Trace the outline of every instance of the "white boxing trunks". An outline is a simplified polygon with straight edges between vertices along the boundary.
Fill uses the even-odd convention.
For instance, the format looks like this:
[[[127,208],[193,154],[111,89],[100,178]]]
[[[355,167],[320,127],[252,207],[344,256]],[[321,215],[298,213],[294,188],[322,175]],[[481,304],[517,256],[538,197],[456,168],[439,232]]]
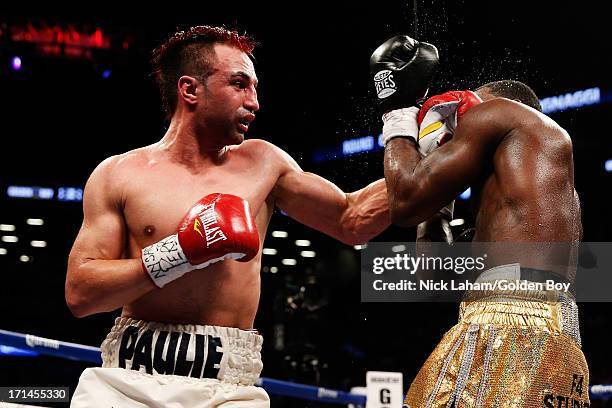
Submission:
[[[71,407],[137,408],[154,407],[192,407],[196,408],[221,407],[270,407],[269,398],[265,390],[254,385],[262,370],[261,350],[263,338],[256,333],[235,328],[181,324],[169,324],[144,321],[121,317],[116,319],[115,324],[101,346],[103,363],[102,368],[88,368],[82,374],[71,402]]]

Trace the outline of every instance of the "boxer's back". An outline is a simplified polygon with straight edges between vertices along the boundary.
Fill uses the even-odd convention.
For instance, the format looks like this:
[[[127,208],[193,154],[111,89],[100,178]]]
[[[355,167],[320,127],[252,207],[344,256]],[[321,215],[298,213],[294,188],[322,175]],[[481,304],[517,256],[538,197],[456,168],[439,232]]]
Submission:
[[[473,241],[488,242],[578,242],[581,235],[580,206],[574,187],[572,144],[568,134],[552,120],[534,110],[521,107],[514,103],[507,103],[508,110],[520,110],[509,115],[518,118],[498,146],[494,154],[490,169],[474,187],[475,198],[474,205],[476,233]],[[553,253],[547,254],[538,249],[537,253],[508,254],[511,258],[527,267],[550,270],[550,264],[558,264],[558,260],[552,261]],[[517,255],[523,259],[517,260]]]

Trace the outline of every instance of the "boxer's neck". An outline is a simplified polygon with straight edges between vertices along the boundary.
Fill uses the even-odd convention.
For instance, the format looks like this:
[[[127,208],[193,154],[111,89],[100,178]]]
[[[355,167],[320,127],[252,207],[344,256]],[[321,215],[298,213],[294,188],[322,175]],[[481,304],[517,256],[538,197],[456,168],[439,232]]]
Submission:
[[[198,168],[204,165],[219,164],[224,160],[228,149],[226,145],[216,142],[214,137],[203,137],[197,134],[191,127],[178,124],[173,121],[166,133],[158,144],[159,149],[168,153],[172,160],[191,168]]]

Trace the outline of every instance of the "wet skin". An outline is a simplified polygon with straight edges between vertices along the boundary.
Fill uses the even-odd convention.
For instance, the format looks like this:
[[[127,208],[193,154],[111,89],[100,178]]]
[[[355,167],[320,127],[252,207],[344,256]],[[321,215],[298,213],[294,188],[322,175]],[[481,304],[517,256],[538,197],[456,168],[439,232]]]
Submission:
[[[519,262],[524,267],[555,271],[570,278],[575,270],[575,253],[569,249],[581,238],[580,204],[574,186],[574,176],[572,146],[570,136],[550,118],[518,102],[494,96],[483,90],[479,94],[484,102],[468,111],[458,125],[453,139],[426,157],[420,158],[413,141],[397,138],[390,142],[385,152],[385,172],[393,222],[402,225],[416,225],[428,219],[467,188],[471,186],[474,198],[472,202],[476,229],[474,241],[516,243],[520,242],[539,243],[560,243],[567,251],[554,250],[549,246],[530,246],[529,250],[518,251],[494,251],[491,261],[500,264]]]

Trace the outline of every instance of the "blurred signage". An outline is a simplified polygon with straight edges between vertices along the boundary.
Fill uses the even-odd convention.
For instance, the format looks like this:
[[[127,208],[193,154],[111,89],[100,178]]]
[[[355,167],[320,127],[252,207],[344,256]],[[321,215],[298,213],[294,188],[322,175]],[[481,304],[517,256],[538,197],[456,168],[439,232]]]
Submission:
[[[602,98],[602,93],[599,87],[594,87],[560,95],[548,97],[540,100],[544,113],[548,114],[569,109],[575,109],[585,106],[594,105],[610,101],[610,97]],[[351,155],[370,152],[382,149],[381,134],[377,137],[371,136],[367,136],[343,140],[340,149],[336,148],[316,151],[313,156],[313,160],[317,163],[336,159],[346,157]]]
[[[111,34],[99,26],[93,26],[81,24],[73,24],[38,22],[29,21],[24,23],[14,23],[6,25],[3,35],[13,42],[34,44],[38,52],[44,55],[80,58],[90,58],[93,50],[111,50],[114,44],[123,49],[128,49],[132,41],[128,35],[121,38],[111,38]]]
[[[23,186],[9,185],[6,191],[7,197],[23,199],[50,200],[55,198],[59,201],[77,202],[81,202],[83,198],[83,189],[76,187],[59,187],[57,191],[53,188],[48,187],[30,186]]]
[[[599,87],[589,88],[590,89],[579,90],[572,93],[568,93],[561,95],[548,97],[541,100],[540,101],[544,113],[551,113],[568,109],[597,104],[601,103],[601,92]]]

